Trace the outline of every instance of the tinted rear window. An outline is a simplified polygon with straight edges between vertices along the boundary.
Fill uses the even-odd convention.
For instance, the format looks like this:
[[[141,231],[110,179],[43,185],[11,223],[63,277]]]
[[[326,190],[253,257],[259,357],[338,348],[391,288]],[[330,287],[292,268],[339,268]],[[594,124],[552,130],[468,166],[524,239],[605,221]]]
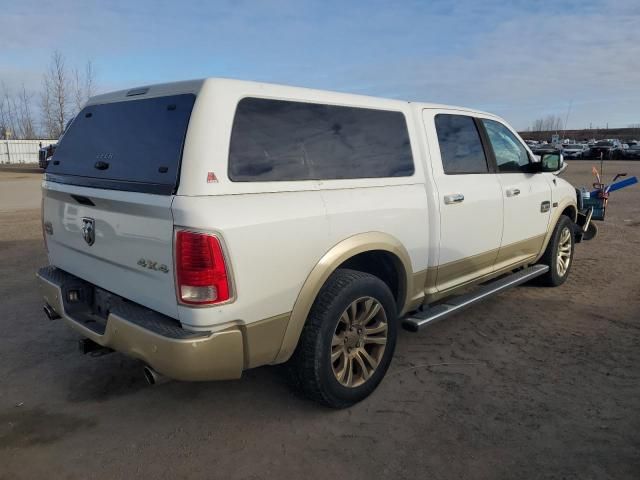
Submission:
[[[59,143],[53,159],[47,170],[47,176],[50,180],[87,186],[165,194],[173,193],[177,185],[184,140],[195,96],[191,94],[178,95],[87,106],[77,116]]]
[[[255,98],[245,98],[239,102],[234,120],[229,155],[229,177],[233,182],[369,178],[411,176],[414,172],[414,167],[408,132],[404,115],[400,112]]]

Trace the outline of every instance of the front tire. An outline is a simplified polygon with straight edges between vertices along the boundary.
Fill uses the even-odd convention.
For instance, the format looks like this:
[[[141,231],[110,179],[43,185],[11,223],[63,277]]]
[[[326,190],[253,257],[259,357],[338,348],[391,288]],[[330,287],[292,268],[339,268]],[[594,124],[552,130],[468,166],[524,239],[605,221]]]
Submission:
[[[555,227],[546,250],[539,263],[549,266],[549,271],[543,275],[539,277],[539,283],[545,286],[549,286],[554,287],[562,285],[568,277],[573,261],[575,243],[573,232],[573,223],[568,217],[563,215],[558,221]]]
[[[397,333],[397,314],[395,300],[387,285],[377,277],[363,272],[345,269],[340,269],[331,275],[315,300],[295,351],[290,361],[290,369],[298,387],[308,398],[333,408],[345,408],[362,400],[372,393],[381,381],[389,367],[395,348]]]

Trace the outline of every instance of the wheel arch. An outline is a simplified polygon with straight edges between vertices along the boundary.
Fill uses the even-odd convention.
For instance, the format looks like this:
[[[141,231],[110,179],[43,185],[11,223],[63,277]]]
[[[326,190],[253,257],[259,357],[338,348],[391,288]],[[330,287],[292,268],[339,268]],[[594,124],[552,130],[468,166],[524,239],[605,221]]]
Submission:
[[[541,249],[536,259],[536,263],[540,259],[546,250],[554,230],[559,220],[563,215],[569,217],[574,224],[577,219],[577,205],[574,199],[573,201],[567,199],[556,207],[554,207],[553,213],[548,225],[548,229]]]
[[[568,217],[575,223],[577,220],[577,210],[576,206],[572,204],[569,204],[562,210],[560,215],[564,215]]]
[[[414,290],[413,271],[409,255],[406,249],[400,241],[391,235],[381,232],[367,232],[350,237],[340,242],[327,251],[316,264],[307,277],[298,295],[291,314],[280,349],[274,363],[281,363],[287,361],[294,352],[307,317],[316,298],[322,287],[333,272],[343,266],[358,269],[374,274],[376,267],[362,268],[364,261],[378,255],[383,262],[391,262],[397,282],[395,289],[390,286],[396,300],[399,314],[403,312],[409,303],[410,292]],[[390,280],[381,278],[388,286]]]

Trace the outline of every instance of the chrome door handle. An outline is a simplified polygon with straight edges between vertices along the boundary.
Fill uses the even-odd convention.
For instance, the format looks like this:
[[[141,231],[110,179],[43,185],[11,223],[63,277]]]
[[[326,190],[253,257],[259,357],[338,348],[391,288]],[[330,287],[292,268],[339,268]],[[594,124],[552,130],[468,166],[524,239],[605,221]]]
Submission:
[[[520,190],[516,188],[512,188],[514,189],[507,189],[506,191],[506,195],[507,197],[511,197],[516,196],[520,194]]]
[[[464,195],[459,193],[457,194],[444,195],[444,203],[447,204],[451,204],[460,203],[464,201]]]

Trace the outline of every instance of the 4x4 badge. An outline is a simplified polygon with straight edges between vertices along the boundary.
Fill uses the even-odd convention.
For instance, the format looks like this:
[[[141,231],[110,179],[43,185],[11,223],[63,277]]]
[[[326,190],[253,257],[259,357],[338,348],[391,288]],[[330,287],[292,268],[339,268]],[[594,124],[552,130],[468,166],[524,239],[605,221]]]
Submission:
[[[90,246],[94,244],[95,240],[95,220],[91,218],[86,217],[82,219],[82,227],[81,229],[82,235],[86,243]]]
[[[158,262],[148,259],[140,258],[136,264],[140,266],[152,270],[159,271],[163,273],[168,273],[169,271],[167,265],[163,264],[159,264]]]

